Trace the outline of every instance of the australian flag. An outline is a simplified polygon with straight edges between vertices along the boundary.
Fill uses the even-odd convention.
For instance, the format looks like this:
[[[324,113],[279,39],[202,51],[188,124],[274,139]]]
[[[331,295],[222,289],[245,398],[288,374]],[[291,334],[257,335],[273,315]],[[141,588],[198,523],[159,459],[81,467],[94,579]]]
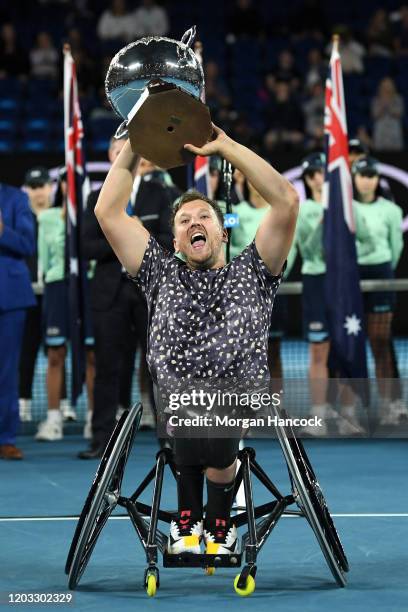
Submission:
[[[83,152],[83,128],[79,103],[76,69],[69,47],[65,45],[64,50],[64,120],[65,142],[65,159],[67,175],[67,241],[66,248],[69,291],[70,332],[72,365],[71,392],[71,403],[75,407],[78,397],[81,393],[85,376],[85,337],[84,326],[86,291],[86,270],[81,247],[81,228],[84,204],[89,190],[89,183],[86,176]]]
[[[355,225],[352,200],[352,183],[348,160],[348,143],[345,104],[340,56],[338,49],[338,40],[334,39],[328,78],[326,84],[325,114],[326,158],[326,176],[324,194],[325,209],[324,222],[324,245],[327,270],[326,275],[326,301],[329,317],[331,345],[331,365],[339,377],[367,379],[366,342],[363,326],[363,309],[355,242]]]

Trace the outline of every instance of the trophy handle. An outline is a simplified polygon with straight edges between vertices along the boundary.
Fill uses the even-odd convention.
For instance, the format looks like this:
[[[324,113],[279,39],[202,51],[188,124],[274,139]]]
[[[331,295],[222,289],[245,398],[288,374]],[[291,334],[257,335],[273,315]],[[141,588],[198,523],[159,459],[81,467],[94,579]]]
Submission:
[[[196,35],[196,26],[194,25],[184,33],[181,39],[181,43],[185,44],[186,46],[191,47],[195,39]]]
[[[115,139],[120,139],[128,135],[128,128],[127,119],[120,124],[115,133],[114,136]]]

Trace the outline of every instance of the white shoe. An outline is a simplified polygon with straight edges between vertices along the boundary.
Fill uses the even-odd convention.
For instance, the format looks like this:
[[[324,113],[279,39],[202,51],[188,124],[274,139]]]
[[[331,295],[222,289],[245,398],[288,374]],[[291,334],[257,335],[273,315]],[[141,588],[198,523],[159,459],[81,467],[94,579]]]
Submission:
[[[156,424],[154,416],[153,408],[151,403],[149,393],[141,393],[141,400],[143,407],[143,412],[141,421],[140,426],[141,429],[156,429]]]
[[[381,409],[379,421],[380,425],[389,425],[394,426],[399,425],[401,420],[408,418],[408,411],[404,403],[401,399],[393,401],[386,405]]]
[[[86,439],[92,439],[92,411],[88,410],[86,414],[86,420],[83,432],[83,437]]]
[[[77,419],[77,415],[75,411],[71,405],[70,405],[68,400],[64,399],[66,400],[61,400],[60,405],[60,409],[62,413],[63,417],[64,422],[71,421],[76,421]]]
[[[190,553],[197,554],[201,553],[200,543],[203,535],[203,521],[199,520],[192,522],[195,520],[183,519],[178,518],[177,520],[172,520],[170,526],[170,532],[167,545],[167,552],[171,554]]]
[[[328,432],[328,428],[327,419],[337,419],[338,415],[336,411],[332,409],[329,405],[319,405],[317,406],[313,406],[310,413],[309,417],[315,416],[322,419],[322,426],[317,427],[310,425],[303,426],[299,431],[300,436],[304,435],[312,437],[323,437],[327,436]]]
[[[31,422],[32,420],[31,405],[31,399],[26,399],[20,398],[19,401],[19,409],[20,421],[23,422]]]
[[[63,431],[62,414],[58,411],[54,411],[48,411],[47,419],[39,424],[38,431],[34,438],[38,441],[55,441],[63,439]],[[50,412],[59,413],[50,418]]]
[[[119,421],[123,413],[126,409],[124,406],[120,405],[119,404],[116,413],[116,421]]]
[[[357,416],[356,406],[343,406],[340,411],[338,415],[337,425],[338,433],[345,436],[362,435],[366,432],[361,425]]]
[[[204,529],[204,540],[206,547],[205,554],[233,554],[237,553],[239,544],[238,539],[238,533],[235,525],[231,525],[228,530],[220,528],[219,532],[217,527],[211,530]]]

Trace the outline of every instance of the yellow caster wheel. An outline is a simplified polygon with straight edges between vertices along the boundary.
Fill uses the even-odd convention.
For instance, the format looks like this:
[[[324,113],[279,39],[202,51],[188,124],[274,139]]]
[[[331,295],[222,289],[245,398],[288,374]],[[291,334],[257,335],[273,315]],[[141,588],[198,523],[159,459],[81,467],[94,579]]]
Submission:
[[[155,596],[157,589],[157,582],[156,577],[154,574],[150,574],[149,576],[148,574],[147,580],[146,591],[148,596],[151,597]]]
[[[206,574],[210,576],[210,575],[214,575],[215,571],[215,567],[206,567],[205,570]]]
[[[234,588],[237,594],[243,597],[249,596],[250,595],[254,592],[255,588],[255,580],[252,575],[248,575],[246,582],[246,584],[244,588],[239,588],[238,585],[239,577],[240,579],[240,575],[241,574],[237,575],[234,581]]]

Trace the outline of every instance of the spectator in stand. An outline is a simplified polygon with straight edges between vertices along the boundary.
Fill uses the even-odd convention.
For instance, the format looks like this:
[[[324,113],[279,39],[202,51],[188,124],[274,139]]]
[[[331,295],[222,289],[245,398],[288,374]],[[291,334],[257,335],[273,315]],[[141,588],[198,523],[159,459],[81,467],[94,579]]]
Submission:
[[[19,409],[21,421],[32,421],[31,409],[32,389],[36,359],[42,342],[42,308],[43,296],[41,292],[36,295],[36,304],[27,309],[20,360],[19,395]],[[50,207],[52,196],[52,182],[48,170],[44,167],[34,167],[26,172],[24,183],[24,189],[29,197],[29,201],[35,233],[35,244],[37,244],[38,230],[38,215]],[[42,276],[38,265],[37,248],[35,251],[26,261],[30,272],[31,282],[38,285],[42,285]]]
[[[299,71],[295,68],[295,59],[293,53],[288,49],[284,49],[286,50],[281,51],[278,57],[278,63],[275,71],[274,72],[276,81],[284,81],[290,84],[291,91],[295,91],[299,88],[300,82],[300,75]]]
[[[403,99],[397,90],[394,82],[392,78],[386,76],[379,84],[376,97],[372,100],[371,107],[371,114],[373,121],[373,147],[375,150],[388,151],[400,151],[404,148],[403,125],[404,103]]]
[[[205,82],[206,104],[208,105],[215,120],[215,116],[220,109],[230,107],[231,103],[231,98],[226,84],[222,77],[219,74],[218,64],[214,61],[210,61],[205,64],[204,73],[205,71]]]
[[[394,42],[394,47],[395,51],[398,56],[404,56],[408,54],[408,5],[403,5],[399,10],[399,11],[391,15],[392,18],[395,23],[394,29],[395,33]]]
[[[382,8],[378,8],[373,14],[370,19],[366,32],[366,42],[368,49],[368,53],[370,56],[385,57],[391,57],[393,54],[393,40],[391,27],[387,11]]]
[[[58,53],[53,44],[52,38],[48,32],[44,31],[41,31],[37,34],[35,46],[31,50],[29,55],[31,67],[30,73],[32,77],[44,79],[55,79],[58,75]]]
[[[157,4],[154,0],[142,0],[141,6],[133,12],[134,34],[135,38],[139,38],[147,36],[165,36],[169,31],[169,21],[167,13],[165,9]]]
[[[101,40],[106,41],[120,39],[126,42],[130,42],[135,39],[134,24],[134,20],[132,15],[127,9],[125,0],[112,0],[110,9],[105,10],[102,14],[97,25],[97,33]]]
[[[22,77],[27,76],[29,69],[29,63],[27,54],[24,51],[18,44],[15,28],[11,23],[4,23],[1,29],[0,42],[0,78],[15,77]]]
[[[319,48],[311,48],[308,54],[308,61],[309,67],[306,73],[305,80],[305,86],[308,87],[314,84],[318,81],[325,82],[327,75],[327,62],[324,58]]]
[[[255,131],[249,123],[247,115],[244,113],[239,113],[234,119],[231,124],[231,132],[236,140],[240,143],[252,149],[257,151],[259,149],[258,142],[258,136]]]
[[[361,44],[355,40],[351,31],[347,25],[339,25],[334,28],[333,32],[339,34],[340,40],[339,51],[341,56],[342,70],[345,75],[354,73],[358,74],[362,74],[364,70],[364,64],[363,59],[366,53],[365,49],[362,44]],[[326,48],[327,55],[330,55],[332,46],[331,42]]]
[[[322,149],[324,146],[324,121],[325,99],[325,94],[322,82],[319,80],[309,86],[309,95],[303,106],[303,110],[305,118],[305,124],[306,148],[315,150],[319,148]]]
[[[264,141],[264,145],[269,152],[276,148],[285,149],[302,146],[304,138],[303,130],[304,128],[304,121],[301,108],[295,97],[291,94],[290,85],[287,81],[276,81],[275,94],[274,98],[264,110],[264,116],[267,132]]]
[[[18,369],[20,349],[22,341],[26,309],[35,304],[35,297],[31,287],[29,271],[24,259],[32,255],[35,249],[34,230],[32,216],[28,203],[28,196],[18,189],[1,183],[0,188],[0,345],[1,349],[0,368],[0,459],[18,460],[23,458],[22,451],[15,446],[19,418],[18,397]]]
[[[258,38],[263,32],[264,28],[264,24],[256,7],[253,5],[252,0],[236,0],[236,4],[228,21],[229,29],[229,33],[238,38],[243,37],[249,37]]]

